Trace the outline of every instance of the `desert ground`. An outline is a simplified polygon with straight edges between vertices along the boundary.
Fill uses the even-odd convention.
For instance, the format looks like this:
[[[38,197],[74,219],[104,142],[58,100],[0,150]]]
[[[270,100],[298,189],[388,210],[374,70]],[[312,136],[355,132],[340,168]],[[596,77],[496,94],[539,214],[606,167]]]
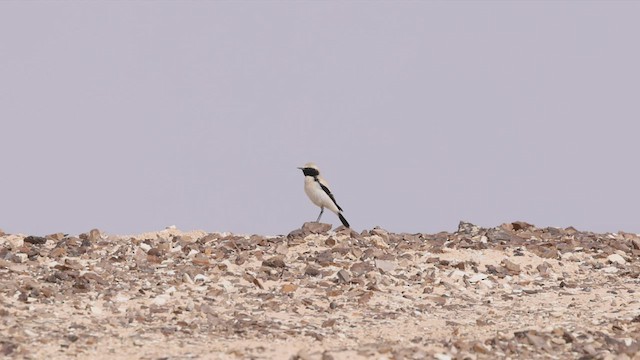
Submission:
[[[497,359],[640,359],[640,236],[624,232],[601,234],[569,228],[538,227],[524,222],[506,223],[493,228],[483,228],[462,221],[457,231],[432,234],[391,233],[379,227],[359,233],[342,227],[332,230],[330,224],[308,223],[286,235],[271,236],[181,231],[173,227],[156,232],[133,235],[112,235],[97,229],[76,236],[61,233],[42,236],[0,233],[0,357],[33,359]]]

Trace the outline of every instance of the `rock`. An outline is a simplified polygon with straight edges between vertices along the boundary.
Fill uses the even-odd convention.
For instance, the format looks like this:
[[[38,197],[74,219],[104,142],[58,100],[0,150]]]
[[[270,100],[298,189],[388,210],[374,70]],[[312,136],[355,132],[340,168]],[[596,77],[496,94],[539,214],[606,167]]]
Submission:
[[[480,231],[484,230],[478,226],[468,222],[460,221],[458,227],[457,234],[461,234],[470,236],[474,236],[479,235]]]
[[[452,358],[452,356],[447,354],[441,353],[437,353],[433,355],[434,359],[439,360],[451,360]]]
[[[323,234],[331,230],[332,226],[331,224],[322,223],[314,222],[305,222],[302,227],[301,230],[306,233],[319,234]]]
[[[375,259],[375,267],[385,272],[391,272],[395,270],[397,266],[397,264],[393,262],[390,261]]]
[[[476,283],[482,280],[484,280],[488,278],[488,275],[483,273],[477,273],[468,278],[468,281],[471,283]]]
[[[329,352],[325,350],[322,354],[321,360],[334,360],[334,357]]]
[[[308,350],[303,348],[304,349],[299,350],[296,355],[291,357],[291,360],[311,360],[312,358]]]
[[[100,230],[96,229],[93,229],[89,232],[88,239],[91,243],[95,243],[102,239]]]
[[[542,277],[549,277],[551,273],[551,271],[550,273],[551,265],[547,262],[546,261],[541,264],[539,264],[536,268]]]
[[[479,341],[475,341],[473,344],[472,349],[476,352],[484,354],[489,354],[491,351],[491,349],[484,344]]]
[[[352,278],[350,273],[346,270],[342,269],[343,270],[338,271],[337,275],[339,282],[344,283],[350,283]]]
[[[56,241],[56,242],[61,240],[65,238],[69,234],[59,233],[54,233],[46,236],[46,238]]]
[[[193,277],[193,281],[197,283],[198,282],[206,282],[208,279],[205,275],[201,274],[197,274]]]
[[[328,327],[333,327],[335,325],[336,321],[336,319],[329,319],[327,320],[326,320],[322,323],[321,327],[325,328]]]
[[[521,221],[511,222],[512,229],[515,231],[524,230],[528,230],[535,226],[532,226],[534,225]]]
[[[194,284],[194,282],[190,275],[188,273],[184,273],[182,279],[184,283],[193,284]]]
[[[305,269],[304,274],[305,272],[305,275],[313,276],[317,276],[321,274],[321,271],[319,267],[311,265],[308,265]]]
[[[18,347],[19,346],[15,343],[8,340],[10,339],[5,339],[7,340],[0,340],[0,354],[7,356],[11,355]]]
[[[281,292],[286,293],[290,293],[295,292],[296,289],[297,291],[298,286],[293,284],[284,284],[281,289]]]
[[[23,263],[27,261],[28,259],[28,255],[24,253],[16,253],[18,254],[14,254],[12,261],[16,263]]]
[[[38,245],[46,243],[47,239],[45,237],[35,236],[26,236],[28,237],[24,238],[24,242],[32,244],[36,244]]]
[[[506,268],[510,273],[515,274],[519,274],[521,270],[519,265],[513,262],[508,259],[504,259],[501,264],[502,264],[502,266]]]
[[[306,234],[305,233],[302,229],[298,229],[291,231],[287,236],[287,240],[290,242],[296,243],[303,239],[304,238]]]
[[[262,262],[262,266],[270,267],[275,268],[283,268],[286,266],[284,261],[282,257],[280,256],[276,256],[271,258],[267,259]]]
[[[283,244],[279,244],[276,248],[276,253],[281,255],[285,255],[288,253],[289,249],[289,248],[286,244],[282,243]]]
[[[381,249],[388,249],[389,247],[389,245],[387,243],[381,236],[377,235],[371,235],[369,238],[371,242],[376,248]]]
[[[355,262],[357,263],[353,263],[353,264],[350,268],[351,273],[357,276],[363,275],[364,274],[374,269],[374,267],[368,262]]]
[[[509,243],[513,245],[520,245],[523,241],[522,239],[515,235],[510,231],[506,231],[500,227],[495,229],[491,229],[487,232],[486,236],[490,242],[498,242]]]
[[[617,264],[622,265],[626,264],[626,260],[620,255],[618,254],[612,254],[607,257],[608,262]]]
[[[24,239],[22,236],[16,235],[9,235],[4,238],[10,245],[12,249],[16,249],[22,247],[24,244]]]
[[[389,240],[389,232],[386,230],[379,227],[376,227],[370,231],[371,236],[372,235],[379,235],[386,244]]]

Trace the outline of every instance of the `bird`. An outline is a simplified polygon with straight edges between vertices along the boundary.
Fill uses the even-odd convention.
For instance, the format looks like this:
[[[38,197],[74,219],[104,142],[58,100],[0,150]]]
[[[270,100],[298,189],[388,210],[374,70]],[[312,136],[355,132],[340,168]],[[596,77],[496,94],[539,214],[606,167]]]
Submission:
[[[307,163],[302,167],[298,167],[303,173],[305,177],[304,189],[306,194],[313,203],[321,208],[321,210],[316,222],[319,222],[325,208],[327,208],[336,214],[342,223],[346,228],[350,228],[350,225],[342,214],[342,208],[337,203],[334,196],[328,187],[328,183],[320,175],[318,167],[313,163]]]

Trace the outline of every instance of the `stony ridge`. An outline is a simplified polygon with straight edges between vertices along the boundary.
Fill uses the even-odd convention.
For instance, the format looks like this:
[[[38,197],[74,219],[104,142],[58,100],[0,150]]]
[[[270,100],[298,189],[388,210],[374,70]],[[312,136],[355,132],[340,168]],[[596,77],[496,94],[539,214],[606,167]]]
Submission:
[[[413,359],[431,358],[442,359],[544,358],[617,359],[640,358],[640,260],[640,236],[624,232],[599,234],[568,228],[539,228],[524,222],[507,223],[493,228],[483,228],[462,221],[456,233],[396,234],[377,227],[360,233],[341,227],[332,232],[330,224],[308,223],[284,236],[240,235],[199,231],[183,232],[173,228],[132,236],[108,235],[96,229],[78,236],[54,234],[41,237],[0,233],[0,354],[12,358],[141,358],[145,359],[228,358],[337,359],[368,358]]]

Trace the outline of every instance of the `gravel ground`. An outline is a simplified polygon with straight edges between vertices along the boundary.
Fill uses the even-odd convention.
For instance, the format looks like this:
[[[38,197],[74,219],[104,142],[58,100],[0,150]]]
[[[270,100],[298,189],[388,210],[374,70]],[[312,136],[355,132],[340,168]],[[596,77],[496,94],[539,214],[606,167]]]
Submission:
[[[0,233],[0,355],[9,358],[49,359],[66,358],[107,359],[225,359],[244,358],[267,359],[493,359],[498,358],[585,359],[640,359],[640,236],[628,233],[596,234],[569,228],[539,228],[523,222],[506,223],[488,230],[462,221],[457,232],[432,234],[394,234],[378,228],[357,233],[341,227],[332,232],[330,224],[309,223],[285,236],[240,235],[199,231],[183,232],[172,227],[156,232],[127,236],[109,235],[96,229],[78,236],[55,234],[42,237]]]

